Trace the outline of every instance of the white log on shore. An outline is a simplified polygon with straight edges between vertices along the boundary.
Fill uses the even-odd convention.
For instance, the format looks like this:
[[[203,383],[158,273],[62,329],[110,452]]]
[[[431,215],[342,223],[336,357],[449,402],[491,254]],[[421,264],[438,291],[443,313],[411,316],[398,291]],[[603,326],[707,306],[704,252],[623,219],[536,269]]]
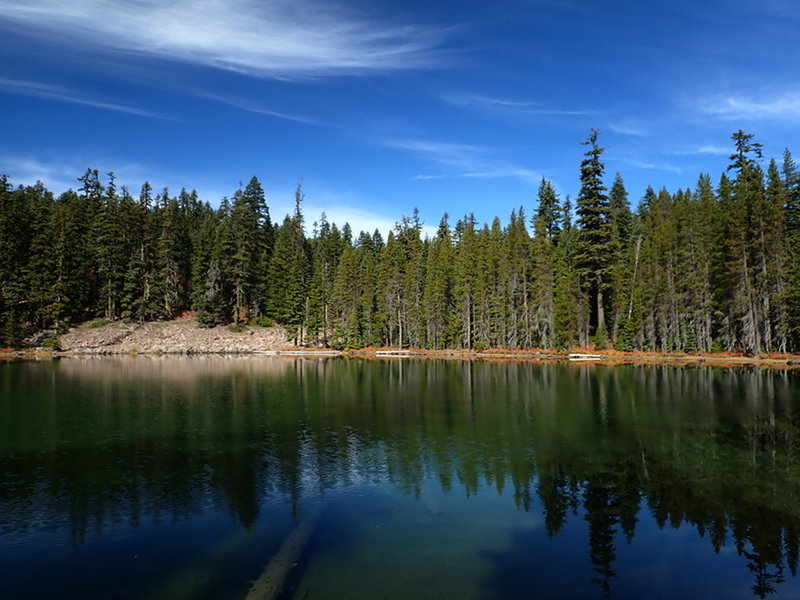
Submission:
[[[601,360],[607,357],[602,354],[575,353],[570,353],[568,357],[570,361],[590,361]]]

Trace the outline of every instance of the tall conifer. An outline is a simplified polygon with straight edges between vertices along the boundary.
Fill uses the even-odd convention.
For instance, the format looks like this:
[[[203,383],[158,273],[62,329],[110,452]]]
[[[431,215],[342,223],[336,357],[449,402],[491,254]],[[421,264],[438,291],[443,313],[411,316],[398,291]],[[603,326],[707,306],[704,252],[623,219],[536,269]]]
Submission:
[[[611,231],[609,216],[610,209],[605,187],[603,183],[604,165],[600,159],[604,149],[597,144],[599,130],[593,129],[584,144],[590,148],[585,152],[580,169],[581,186],[576,202],[580,233],[576,253],[576,264],[581,284],[588,293],[593,313],[594,333],[600,342],[606,334],[605,305],[605,295],[610,282],[610,270],[612,262]]]

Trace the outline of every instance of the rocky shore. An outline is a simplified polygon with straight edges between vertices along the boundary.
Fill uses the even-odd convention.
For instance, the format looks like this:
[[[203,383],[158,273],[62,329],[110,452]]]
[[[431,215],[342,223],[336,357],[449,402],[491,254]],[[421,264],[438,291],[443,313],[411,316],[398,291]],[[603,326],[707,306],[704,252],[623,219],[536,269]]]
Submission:
[[[236,327],[218,326],[211,328],[200,328],[194,317],[190,315],[173,321],[141,323],[110,322],[101,324],[91,322],[72,329],[58,337],[61,352],[76,354],[137,354],[250,353],[291,348],[285,329],[277,326],[269,327],[245,326]]]
[[[649,364],[740,366],[755,366],[767,368],[800,368],[800,355],[771,355],[751,356],[727,353],[707,354],[601,351],[588,350],[554,351],[491,349],[485,351],[366,348],[342,352],[317,348],[298,348],[292,345],[284,328],[279,326],[265,327],[244,325],[203,328],[199,326],[192,313],[171,321],[140,323],[98,320],[80,325],[57,337],[45,331],[28,340],[29,349],[18,351],[0,348],[0,360],[25,357],[40,358],[57,355],[206,354],[244,355],[249,354],[312,355],[324,357],[344,354],[364,358],[396,359],[403,358],[429,358],[502,361],[513,360],[574,362],[580,364]]]

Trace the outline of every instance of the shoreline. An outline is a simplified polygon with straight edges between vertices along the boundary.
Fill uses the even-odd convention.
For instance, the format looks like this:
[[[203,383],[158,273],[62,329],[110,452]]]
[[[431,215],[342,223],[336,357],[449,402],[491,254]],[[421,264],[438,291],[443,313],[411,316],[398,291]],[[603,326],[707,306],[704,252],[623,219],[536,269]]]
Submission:
[[[204,356],[218,355],[306,357],[317,358],[351,357],[372,360],[385,360],[434,358],[456,360],[509,361],[617,365],[629,364],[652,365],[748,367],[792,369],[800,367],[800,354],[767,354],[759,356],[749,356],[737,353],[626,352],[588,348],[576,348],[562,351],[533,349],[529,350],[490,349],[484,350],[443,350],[380,348],[371,347],[343,350],[296,347],[287,342],[286,330],[279,326],[263,327],[245,325],[200,328],[192,314],[170,321],[139,323],[109,322],[98,320],[82,324],[57,337],[59,349],[43,348],[42,343],[47,337],[44,332],[30,342],[38,346],[19,350],[0,349],[0,361],[26,359],[38,360],[79,356]]]
[[[501,362],[527,362],[547,364],[562,363],[566,364],[615,366],[620,365],[681,366],[752,367],[775,369],[800,369],[800,355],[770,356],[749,356],[644,352],[632,352],[608,354],[595,359],[579,360],[570,359],[570,351],[505,351],[498,349],[484,351],[416,349],[412,350],[360,349],[343,350],[288,348],[273,350],[183,351],[114,351],[101,349],[89,351],[56,351],[43,348],[31,348],[22,350],[0,349],[0,361],[27,360],[49,360],[75,358],[134,357],[266,357],[330,359],[335,358],[356,358],[366,360],[438,359],[446,360]]]

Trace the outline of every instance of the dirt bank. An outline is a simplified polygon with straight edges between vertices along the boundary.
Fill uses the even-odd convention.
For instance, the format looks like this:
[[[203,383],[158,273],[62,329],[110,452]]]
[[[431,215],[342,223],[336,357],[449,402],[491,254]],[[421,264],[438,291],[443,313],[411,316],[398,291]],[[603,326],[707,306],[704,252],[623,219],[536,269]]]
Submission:
[[[197,353],[248,353],[278,350],[291,347],[283,327],[257,327],[243,326],[240,330],[226,326],[200,328],[192,315],[172,321],[128,324],[119,321],[100,325],[96,322],[86,323],[58,337],[62,351],[76,354]]]

